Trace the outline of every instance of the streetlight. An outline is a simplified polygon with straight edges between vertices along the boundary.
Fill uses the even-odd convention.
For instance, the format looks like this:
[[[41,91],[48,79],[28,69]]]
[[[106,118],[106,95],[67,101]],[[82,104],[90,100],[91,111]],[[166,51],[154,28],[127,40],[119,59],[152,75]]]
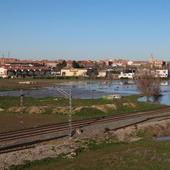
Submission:
[[[55,88],[57,89],[57,91],[67,97],[68,97],[69,101],[69,120],[68,118],[69,124],[69,138],[72,139],[72,90],[70,87],[69,92],[66,91],[61,88],[57,88],[59,87]]]

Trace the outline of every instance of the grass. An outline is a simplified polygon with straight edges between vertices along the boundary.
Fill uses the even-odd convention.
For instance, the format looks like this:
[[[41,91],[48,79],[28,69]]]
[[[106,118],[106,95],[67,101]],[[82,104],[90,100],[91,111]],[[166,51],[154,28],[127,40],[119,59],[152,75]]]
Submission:
[[[70,105],[68,99],[64,98],[56,98],[52,97],[38,98],[28,97],[24,97],[24,105],[26,106],[30,106],[34,105],[39,106],[55,106],[62,107]],[[74,107],[83,106],[99,105],[102,104],[110,104],[114,102],[110,100],[100,99],[73,99],[72,102],[74,103],[72,103]],[[11,107],[14,106],[19,106],[20,104],[20,97],[0,96],[0,107],[5,108]]]
[[[0,108],[2,108],[5,110],[0,112],[0,132],[5,131],[14,130],[22,128],[26,128],[34,126],[39,126],[39,125],[55,123],[61,122],[68,121],[68,114],[57,113],[53,113],[52,115],[52,110],[56,108],[57,107],[64,107],[68,106],[68,99],[60,98],[57,99],[58,100],[54,100],[55,98],[51,97],[45,98],[39,98],[25,97],[24,100],[24,106],[28,107],[33,106],[43,107],[47,107],[44,113],[41,114],[39,113],[30,114],[26,113],[21,113],[9,112],[8,109],[14,106],[20,106],[20,98],[18,97],[0,97]],[[102,116],[121,114],[127,114],[130,112],[149,110],[156,109],[161,107],[163,106],[155,104],[147,103],[142,103],[137,101],[138,96],[131,96],[129,97],[125,97],[120,100],[92,99],[73,99],[73,107],[89,106],[110,104],[114,104],[118,106],[117,110],[111,109],[106,112],[99,110],[96,108],[84,108],[72,115],[73,120],[78,120],[83,119],[94,118]],[[122,103],[128,103],[126,102],[133,102],[136,106],[135,108],[126,106],[122,106]]]
[[[16,167],[12,167],[11,170],[58,170],[111,170],[109,169],[118,170],[170,170],[170,142],[160,142],[152,141],[147,139],[133,143],[103,143],[99,145],[94,142],[90,142],[88,151],[83,149],[84,148],[80,148],[76,151],[78,155],[75,159],[65,159],[61,156],[57,158],[51,159],[40,160],[40,161],[29,162],[25,165],[21,165]],[[4,108],[4,111],[0,112],[0,131],[6,131],[13,130],[54,123],[68,121],[68,115],[64,114],[52,114],[51,109],[55,107],[64,107],[68,106],[68,99],[60,98],[56,100],[52,97],[40,98],[24,97],[24,106],[28,107],[31,106],[46,106],[49,108],[43,114],[11,113],[6,111],[9,107],[20,106],[20,101],[19,97],[0,97],[0,108]],[[117,106],[117,110],[109,110],[108,112],[104,112],[95,108],[84,108],[80,111],[73,115],[73,120],[90,118],[118,114],[127,114],[130,112],[143,111],[157,109],[163,107],[163,106],[157,104],[137,102],[138,96],[128,96],[130,97],[125,97],[119,100],[93,99],[73,99],[73,107],[88,106],[97,105],[114,104]],[[61,80],[49,79],[50,80],[42,79],[36,79],[36,83],[32,85],[19,85],[18,82],[24,79],[18,79],[12,80],[8,79],[4,81],[0,80],[0,90],[12,90],[32,88],[36,88],[44,86],[48,86],[54,83],[55,84]],[[123,106],[122,103],[133,103],[136,107]],[[136,135],[144,137],[145,133],[141,131]],[[34,79],[30,79],[31,81],[35,81]]]
[[[137,100],[139,96],[127,96],[129,97],[125,97],[119,100],[119,99],[110,100],[99,98],[101,99],[73,99],[72,101],[73,107],[87,106],[98,105],[110,104],[114,104],[117,106],[122,106],[120,105],[124,102],[125,103],[129,102],[134,104],[137,106],[136,109],[136,110],[133,108],[133,111],[152,109],[161,107],[161,105],[157,104],[141,102],[138,102]],[[70,105],[68,99],[64,98],[56,98],[52,97],[38,98],[28,97],[24,97],[24,105],[27,106],[49,106],[62,107]],[[0,96],[0,107],[6,109],[13,106],[20,106],[20,97],[6,96]],[[128,107],[123,107],[126,109],[121,111],[127,111],[127,112],[132,111],[132,110],[129,110]]]
[[[16,167],[12,167],[11,170],[55,170],[57,166],[57,170],[115,170],[170,170],[170,142],[166,141],[159,142],[150,140],[143,140],[133,143],[107,143],[97,144],[93,143],[89,145],[89,149],[87,150],[82,149],[78,150],[76,158],[70,159],[60,157],[51,159],[47,159],[38,161],[30,162],[25,165],[21,165]]]

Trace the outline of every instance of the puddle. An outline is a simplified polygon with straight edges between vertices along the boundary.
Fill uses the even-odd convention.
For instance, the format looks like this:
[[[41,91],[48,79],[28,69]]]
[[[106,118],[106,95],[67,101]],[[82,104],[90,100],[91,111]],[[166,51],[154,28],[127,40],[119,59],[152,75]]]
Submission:
[[[162,136],[154,138],[154,140],[159,141],[170,141],[170,136]]]

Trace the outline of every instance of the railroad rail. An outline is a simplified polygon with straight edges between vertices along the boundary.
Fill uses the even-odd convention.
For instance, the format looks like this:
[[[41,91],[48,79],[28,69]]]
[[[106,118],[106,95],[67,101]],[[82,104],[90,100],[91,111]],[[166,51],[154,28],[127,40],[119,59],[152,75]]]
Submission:
[[[37,127],[30,128],[13,131],[6,132],[0,133],[0,154],[19,150],[23,149],[27,149],[34,146],[34,145],[42,142],[59,138],[67,137],[67,135],[63,135],[46,139],[40,139],[36,138],[39,135],[47,135],[59,132],[63,132],[69,129],[69,122],[62,122],[64,123],[60,123],[48,125],[44,125]],[[149,116],[143,120],[139,121],[140,122],[133,123],[115,128],[115,130],[123,128],[140,123],[141,123],[148,120],[156,118],[162,118],[167,116],[158,114],[163,113],[170,113],[170,107],[164,107],[164,108],[148,111],[135,112],[126,114],[122,114],[106,116],[95,118],[88,119],[84,120],[77,120],[72,122],[72,125],[73,129],[86,127],[88,126],[100,124],[105,123],[115,122],[116,121],[130,119],[136,118],[144,116]],[[22,140],[28,138],[35,138],[34,140],[30,142],[24,142],[17,144],[10,145],[4,146],[1,144],[6,143],[13,141],[17,141]]]

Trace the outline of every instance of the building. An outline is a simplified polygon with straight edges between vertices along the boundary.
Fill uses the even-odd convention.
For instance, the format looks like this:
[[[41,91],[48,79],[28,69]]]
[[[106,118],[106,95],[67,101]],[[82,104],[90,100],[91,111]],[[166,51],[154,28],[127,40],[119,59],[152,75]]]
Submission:
[[[0,57],[0,65],[3,65],[10,62],[16,62],[20,60],[13,58],[6,58],[2,57],[1,59]]]
[[[8,77],[7,70],[6,68],[0,67],[0,77],[3,78],[7,78]]]
[[[84,69],[78,68],[63,68],[65,69],[61,69],[61,76],[72,77],[86,77],[87,75],[87,69],[82,68]]]
[[[149,62],[147,61],[128,61],[127,65],[130,66],[140,67],[143,66],[143,67],[148,65]]]
[[[57,66],[58,62],[54,61],[47,61],[45,64],[47,67],[54,68]]]
[[[155,59],[152,55],[149,61],[149,62],[151,66],[151,68],[161,68],[159,69],[166,67],[168,64],[166,61],[160,60]]]
[[[97,77],[102,78],[106,77],[107,73],[104,69],[103,71],[98,71],[98,73]]]
[[[155,75],[157,77],[164,78],[168,78],[169,74],[169,73],[168,69],[157,69]]]
[[[121,72],[119,76],[118,75],[119,79],[124,78],[133,79],[135,75],[135,73],[131,72],[124,72],[126,73],[122,72]]]

